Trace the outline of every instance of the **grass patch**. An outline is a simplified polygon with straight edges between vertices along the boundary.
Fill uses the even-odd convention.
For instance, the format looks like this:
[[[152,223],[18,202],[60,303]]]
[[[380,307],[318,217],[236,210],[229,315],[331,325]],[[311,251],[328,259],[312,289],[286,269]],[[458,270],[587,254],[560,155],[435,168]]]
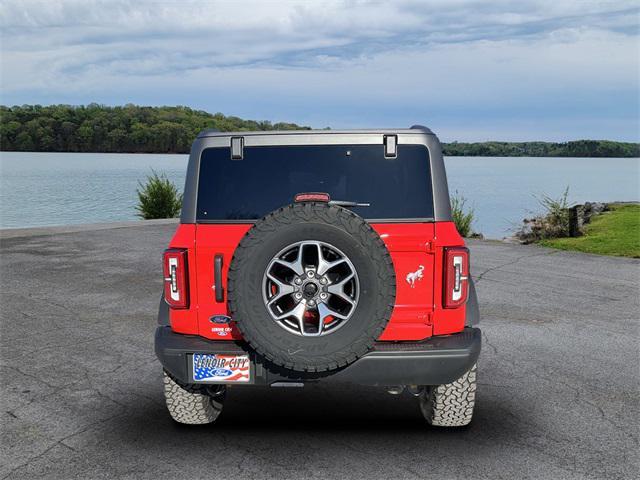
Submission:
[[[543,240],[538,243],[544,246],[565,250],[571,250],[596,254],[640,258],[640,204],[612,204],[609,211],[603,213],[593,217],[589,225],[585,225],[584,236],[573,238],[560,238]]]

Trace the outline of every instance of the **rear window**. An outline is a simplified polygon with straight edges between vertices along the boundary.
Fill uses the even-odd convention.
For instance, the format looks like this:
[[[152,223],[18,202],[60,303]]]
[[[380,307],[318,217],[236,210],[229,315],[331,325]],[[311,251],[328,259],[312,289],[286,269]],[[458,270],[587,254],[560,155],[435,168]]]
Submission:
[[[298,192],[325,192],[330,194],[332,200],[340,200],[369,203],[370,207],[357,207],[352,210],[368,220],[429,219],[433,218],[433,204],[428,149],[422,145],[398,145],[397,158],[385,158],[383,145],[327,145],[321,146],[285,146],[244,147],[243,160],[230,160],[230,148],[212,148],[204,150],[201,157],[198,192],[197,221],[231,221],[259,219],[275,209],[291,203]]]

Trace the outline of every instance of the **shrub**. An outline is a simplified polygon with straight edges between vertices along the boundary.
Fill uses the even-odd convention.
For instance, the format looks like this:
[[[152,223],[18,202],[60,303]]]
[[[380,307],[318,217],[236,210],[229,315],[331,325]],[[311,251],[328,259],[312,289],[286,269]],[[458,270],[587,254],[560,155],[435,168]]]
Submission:
[[[529,243],[536,242],[547,239],[565,237],[569,236],[569,206],[568,198],[569,188],[568,185],[562,194],[559,198],[553,198],[545,194],[535,197],[545,212],[524,220],[524,225],[514,234],[518,239],[525,243]]]
[[[465,210],[465,206],[467,199],[463,196],[459,194],[457,189],[455,193],[450,199],[453,219],[459,233],[464,237],[468,237],[474,234],[471,229],[474,217],[474,210],[472,209]]]
[[[145,184],[139,183],[139,187],[137,191],[139,202],[136,208],[138,215],[144,219],[150,219],[173,218],[178,216],[180,212],[182,204],[182,195],[171,181],[167,177],[164,173],[159,175],[152,169],[152,175],[148,176]]]
[[[569,205],[568,200],[569,186],[567,186],[563,193],[559,198],[555,199],[545,194],[540,197],[536,197],[538,201],[545,211],[544,217],[547,229],[544,233],[549,238],[564,237],[569,235]]]

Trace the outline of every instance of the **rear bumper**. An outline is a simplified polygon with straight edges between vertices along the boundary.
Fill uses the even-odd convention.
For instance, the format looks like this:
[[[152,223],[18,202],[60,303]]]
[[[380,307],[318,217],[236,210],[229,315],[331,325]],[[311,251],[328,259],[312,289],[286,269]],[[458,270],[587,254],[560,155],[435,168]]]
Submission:
[[[477,360],[481,347],[481,332],[479,328],[466,328],[460,333],[444,336],[436,336],[421,342],[404,342],[398,343],[378,342],[371,351],[348,366],[335,371],[315,374],[299,374],[270,365],[265,364],[240,342],[228,341],[212,341],[201,337],[173,333],[169,326],[159,326],[156,331],[155,340],[155,352],[163,366],[170,374],[183,383],[194,383],[190,366],[192,353],[219,354],[249,354],[252,365],[253,384],[268,385],[278,382],[315,382],[320,381],[345,382],[375,386],[418,385],[438,385],[452,382],[464,374]]]

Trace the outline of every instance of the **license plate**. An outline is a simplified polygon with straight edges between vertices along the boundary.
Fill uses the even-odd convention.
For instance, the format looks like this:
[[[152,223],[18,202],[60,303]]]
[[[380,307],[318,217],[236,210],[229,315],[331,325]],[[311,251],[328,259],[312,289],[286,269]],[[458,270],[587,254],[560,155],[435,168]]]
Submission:
[[[244,383],[250,383],[251,379],[251,372],[249,355],[203,354],[199,354],[195,353],[192,357],[192,364],[193,378],[194,382]]]

